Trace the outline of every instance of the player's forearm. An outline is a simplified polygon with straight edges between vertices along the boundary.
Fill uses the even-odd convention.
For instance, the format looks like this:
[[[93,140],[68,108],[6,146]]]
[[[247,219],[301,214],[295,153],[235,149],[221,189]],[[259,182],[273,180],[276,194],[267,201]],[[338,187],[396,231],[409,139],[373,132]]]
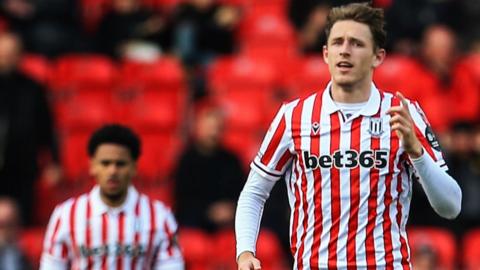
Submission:
[[[417,159],[412,159],[413,164],[417,172],[420,177],[420,181],[430,203],[434,210],[442,217],[450,219],[454,219],[460,213],[462,193],[460,187],[454,179],[438,166],[435,163],[431,157],[424,151],[423,155]]]
[[[258,173],[251,171],[249,175],[246,183],[240,195],[238,202],[235,220],[235,225],[237,248],[237,258],[242,252],[247,251],[255,252],[255,247],[260,225],[261,218],[264,206],[275,183],[275,182],[262,178]]]

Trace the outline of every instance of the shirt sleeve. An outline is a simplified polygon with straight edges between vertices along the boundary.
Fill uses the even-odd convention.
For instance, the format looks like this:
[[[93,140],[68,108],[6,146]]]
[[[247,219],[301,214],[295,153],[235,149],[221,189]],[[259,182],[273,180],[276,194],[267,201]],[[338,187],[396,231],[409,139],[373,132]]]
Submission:
[[[444,159],[441,147],[429,123],[425,114],[417,102],[409,102],[409,110],[413,120],[416,134],[426,152],[433,160],[442,170],[447,171],[448,167]]]
[[[251,168],[263,177],[270,180],[277,181],[284,173],[293,156],[291,152],[290,152],[291,138],[290,126],[287,120],[287,105],[283,104],[271,124],[258,153],[251,164]]]
[[[272,190],[276,182],[266,179],[259,174],[252,170],[249,175],[246,183],[241,193],[238,201],[235,222],[236,244],[236,259],[242,252],[249,251],[255,254],[256,250],[256,244],[258,235],[260,228],[260,224],[265,202],[269,198],[271,190]]]
[[[156,257],[153,269],[160,270],[184,270],[184,262],[180,248],[178,244],[177,233],[178,235],[178,226],[176,221],[171,211],[165,209],[165,215],[162,222],[160,224],[162,229],[164,233],[160,237],[159,243],[156,255]]]
[[[69,262],[68,253],[68,247],[66,241],[66,224],[63,214],[64,205],[61,205],[56,207],[56,208],[52,214],[46,231],[43,248],[42,255],[40,263],[40,270],[61,270],[68,269]]]

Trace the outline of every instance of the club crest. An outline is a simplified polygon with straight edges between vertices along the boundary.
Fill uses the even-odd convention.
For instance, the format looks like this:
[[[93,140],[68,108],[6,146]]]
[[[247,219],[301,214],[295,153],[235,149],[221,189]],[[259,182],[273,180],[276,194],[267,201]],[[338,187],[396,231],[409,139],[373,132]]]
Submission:
[[[373,137],[380,137],[383,133],[383,126],[382,119],[380,118],[370,118],[369,127],[368,131],[371,135]]]

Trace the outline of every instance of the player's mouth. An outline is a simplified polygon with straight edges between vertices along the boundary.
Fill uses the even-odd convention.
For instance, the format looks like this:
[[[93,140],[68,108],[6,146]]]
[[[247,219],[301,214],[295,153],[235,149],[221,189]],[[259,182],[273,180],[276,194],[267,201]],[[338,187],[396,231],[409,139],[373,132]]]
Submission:
[[[116,179],[108,179],[107,182],[107,187],[110,188],[118,188],[120,185],[120,181]]]
[[[353,64],[349,63],[351,62],[345,61],[341,61],[337,63],[336,66],[339,71],[344,72],[350,71],[353,67]]]

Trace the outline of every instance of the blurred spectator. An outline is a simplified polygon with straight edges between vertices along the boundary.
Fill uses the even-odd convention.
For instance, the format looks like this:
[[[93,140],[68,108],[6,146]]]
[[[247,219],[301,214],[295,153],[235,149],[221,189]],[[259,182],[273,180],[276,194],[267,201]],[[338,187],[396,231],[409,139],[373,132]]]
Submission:
[[[10,33],[1,33],[0,38],[0,180],[2,184],[0,195],[7,195],[13,197],[19,202],[23,215],[23,219],[28,225],[31,221],[35,182],[38,176],[39,168],[38,160],[43,154],[45,163],[43,179],[50,185],[54,184],[60,179],[60,170],[58,164],[58,154],[56,140],[53,130],[52,119],[44,90],[40,85],[17,70],[17,66],[21,53],[21,45],[18,37]],[[50,155],[49,161],[45,156]]]
[[[451,130],[446,138],[443,142],[447,153],[446,160],[449,168],[448,173],[453,177],[458,180],[463,193],[462,198],[462,211],[455,222],[443,219],[438,216],[429,205],[426,197],[418,181],[414,181],[412,200],[409,222],[413,225],[428,226],[435,226],[447,228],[455,232],[460,237],[469,229],[480,226],[480,199],[478,195],[480,192],[480,128],[475,134],[473,124],[466,122],[458,122],[453,125]],[[475,145],[478,147],[476,150]]]
[[[480,127],[475,127],[469,123],[457,123],[453,128],[451,132],[451,139],[452,143],[448,158],[450,174],[456,179],[459,179],[459,184],[463,190],[462,205],[462,211],[458,217],[460,226],[457,230],[457,234],[462,234],[469,230],[480,226],[480,197],[477,195],[480,194]]]
[[[424,64],[440,81],[444,86],[448,86],[450,83],[451,68],[457,59],[458,54],[457,47],[457,38],[453,31],[448,26],[434,24],[428,27],[422,37],[420,56]]]
[[[479,18],[480,12],[480,1],[476,0],[462,0],[457,2],[458,7],[459,5],[460,10],[460,14],[458,22],[458,26],[455,30],[462,38],[463,44],[463,48],[467,50],[472,50],[475,45],[480,39],[480,22]]]
[[[0,269],[9,270],[23,270],[32,269],[24,254],[21,251],[17,245],[20,227],[20,215],[18,207],[12,199],[5,197],[0,197]]]
[[[298,36],[299,51],[305,53],[321,53],[326,39],[324,32],[324,28],[329,10],[332,2],[328,0],[308,0],[300,1],[290,0],[288,8],[288,14],[290,21],[295,28]]]
[[[235,204],[246,178],[239,159],[232,153],[224,148],[221,143],[224,120],[221,109],[211,100],[201,100],[196,106],[192,140],[185,150],[181,155],[175,174],[176,188],[175,186],[176,212],[178,221],[181,226],[194,227],[214,232],[224,228],[233,229]]]
[[[438,262],[437,254],[435,252],[430,246],[426,245],[424,245],[416,248],[412,256],[412,263],[413,269],[418,270],[435,270],[439,269]]]
[[[99,44],[99,49],[103,52],[113,57],[129,56],[155,59],[164,51],[168,49],[168,34],[166,28],[166,22],[163,15],[146,9],[141,8],[138,0],[113,0],[113,9],[103,17],[100,23],[97,34],[97,41]]]
[[[453,67],[457,60],[457,40],[455,35],[451,29],[447,26],[434,24],[428,27],[425,31],[422,38],[421,47],[419,51],[420,69],[418,74],[414,74],[417,87],[416,99],[422,107],[428,117],[433,128],[440,135],[447,130],[451,123],[453,115],[451,111],[445,110],[450,105],[451,101],[449,95],[455,95],[451,92],[452,82],[452,73]]]
[[[51,57],[69,52],[86,49],[87,45],[83,41],[77,6],[78,1],[72,0],[0,0],[0,14],[6,17],[9,25],[12,30],[19,33],[25,43],[25,49],[30,52],[39,53]]]
[[[189,66],[194,66],[208,64],[216,55],[229,54],[235,50],[235,31],[240,19],[240,15],[239,10],[235,7],[223,5],[214,0],[190,0],[180,4],[174,12],[172,20],[174,46],[184,63]]]
[[[444,24],[454,28],[459,20],[460,22],[458,1],[452,0],[394,0],[390,7],[386,11],[386,29],[388,33],[387,46],[387,50],[397,53],[401,53],[410,55],[415,52],[417,48],[416,44],[420,41],[422,34],[429,25],[436,24]]]

